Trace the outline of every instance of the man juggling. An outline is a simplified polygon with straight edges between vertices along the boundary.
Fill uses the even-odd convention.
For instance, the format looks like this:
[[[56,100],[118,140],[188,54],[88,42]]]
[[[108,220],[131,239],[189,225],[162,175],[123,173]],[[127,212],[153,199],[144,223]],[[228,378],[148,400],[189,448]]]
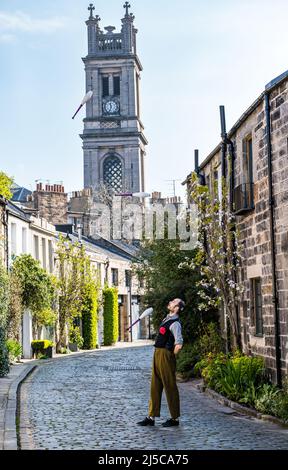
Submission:
[[[184,310],[185,304],[183,300],[177,298],[169,302],[168,306],[169,314],[165,317],[161,323],[158,334],[156,338],[152,369],[151,390],[148,415],[144,420],[136,423],[141,426],[154,426],[155,422],[155,418],[160,416],[161,400],[164,387],[171,418],[162,424],[163,427],[179,426],[180,406],[179,393],[176,381],[176,356],[181,349],[183,344],[182,331],[179,319],[179,313]]]

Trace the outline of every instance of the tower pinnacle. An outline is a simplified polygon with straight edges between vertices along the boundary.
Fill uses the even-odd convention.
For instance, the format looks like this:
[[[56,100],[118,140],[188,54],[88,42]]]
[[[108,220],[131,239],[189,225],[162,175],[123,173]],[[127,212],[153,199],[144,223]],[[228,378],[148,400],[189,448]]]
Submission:
[[[90,10],[90,14],[89,19],[91,19],[89,20],[94,19],[93,16],[93,10],[95,10],[95,6],[91,3],[90,2],[88,9],[89,12]]]
[[[123,6],[124,9],[126,9],[126,13],[125,16],[128,17],[129,15],[129,8],[131,8],[131,6],[129,2],[127,0]]]

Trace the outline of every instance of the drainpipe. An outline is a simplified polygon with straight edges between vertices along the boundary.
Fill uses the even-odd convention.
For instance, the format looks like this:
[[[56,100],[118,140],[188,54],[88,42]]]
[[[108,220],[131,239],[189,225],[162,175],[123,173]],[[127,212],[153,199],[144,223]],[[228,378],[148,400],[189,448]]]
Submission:
[[[230,174],[229,185],[229,208],[231,213],[235,212],[233,203],[234,201],[235,173],[234,163],[235,159],[234,144],[227,136],[226,127],[225,108],[222,104],[220,107],[221,136],[222,140],[221,147],[221,163],[222,177],[226,179],[227,171],[226,156],[227,150],[227,146],[229,146],[229,152],[231,160]],[[238,347],[242,349],[241,341],[240,328],[239,308],[236,304],[236,319],[238,332],[237,343]],[[232,237],[233,251],[235,252],[236,248],[235,239],[235,225],[234,223],[230,230],[233,232]],[[235,268],[233,275],[233,279],[236,284],[237,279],[236,272],[236,260],[233,256],[233,264]]]
[[[224,106],[220,106],[220,112],[221,132],[221,136],[222,140],[221,147],[221,169],[222,177],[226,178],[226,160],[227,140],[226,125],[225,114],[225,110]]]
[[[275,344],[276,374],[277,384],[280,388],[282,385],[281,362],[280,326],[279,323],[279,302],[277,288],[276,265],[275,237],[274,230],[274,198],[273,193],[272,170],[272,158],[271,135],[271,119],[270,112],[269,93],[268,90],[265,94],[265,104],[266,126],[267,160],[268,158],[268,176],[269,198],[270,231],[271,253],[272,281],[272,288],[273,292],[272,301],[274,308],[274,324]]]
[[[200,185],[205,185],[205,177],[204,175],[200,173],[199,162],[199,151],[198,149],[194,149],[194,170],[198,177],[200,181]]]

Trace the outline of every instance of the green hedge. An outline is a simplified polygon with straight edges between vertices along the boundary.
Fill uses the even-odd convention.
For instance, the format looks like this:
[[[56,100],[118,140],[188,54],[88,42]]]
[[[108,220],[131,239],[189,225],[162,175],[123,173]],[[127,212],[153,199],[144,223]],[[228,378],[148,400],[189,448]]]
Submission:
[[[103,289],[104,310],[103,314],[104,320],[104,345],[113,345],[118,339],[119,334],[118,327],[118,292],[117,288],[113,287],[107,287]]]
[[[96,285],[93,283],[89,283],[85,289],[83,301],[82,318],[82,331],[84,342],[83,349],[95,349],[97,345],[98,339],[97,308],[98,310],[98,293]]]
[[[47,340],[35,340],[31,342],[31,346],[33,351],[35,352],[38,351],[42,351],[48,348],[53,346],[53,344],[51,341]]]

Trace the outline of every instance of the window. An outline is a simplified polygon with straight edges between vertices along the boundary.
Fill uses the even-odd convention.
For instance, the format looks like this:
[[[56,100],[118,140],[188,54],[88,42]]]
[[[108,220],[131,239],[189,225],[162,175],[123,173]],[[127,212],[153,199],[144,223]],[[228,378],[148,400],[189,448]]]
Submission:
[[[102,77],[102,95],[103,97],[108,96],[109,96],[109,77]]]
[[[54,266],[53,265],[53,250],[52,241],[50,240],[48,240],[48,248],[49,264],[49,270],[52,274]]]
[[[254,209],[253,168],[253,152],[252,137],[248,135],[242,142],[242,171],[240,184],[234,188],[233,195],[235,213],[239,215],[251,210]]]
[[[35,259],[39,260],[39,240],[38,236],[34,235],[33,237],[33,241],[34,257]]]
[[[118,286],[118,269],[114,268],[111,268],[112,282],[112,283],[114,286]]]
[[[103,175],[104,185],[109,189],[118,192],[122,190],[122,164],[120,159],[116,156],[113,155],[106,158],[103,165]]]
[[[251,300],[250,298],[251,304],[251,326],[255,327],[255,336],[263,336],[263,328],[262,309],[262,305],[261,282],[261,278],[255,278],[250,280],[251,284]]]
[[[140,288],[144,288],[145,286],[144,278],[143,275],[139,274],[138,277],[139,286]]]
[[[102,284],[101,269],[101,263],[97,262],[96,265],[96,269],[97,273],[98,281],[100,284],[101,286]]]
[[[11,255],[15,255],[17,251],[17,238],[16,240],[17,233],[16,228],[16,223],[11,223]]]
[[[243,183],[245,184],[249,184],[253,182],[253,173],[252,168],[253,158],[253,154],[252,137],[250,136],[243,140],[243,159],[242,163],[243,177]]]
[[[130,287],[131,285],[131,272],[129,270],[125,270],[125,285],[126,287]]]
[[[23,227],[22,228],[22,253],[26,253],[27,251],[27,229]]]
[[[42,238],[42,265],[45,270],[47,265],[46,260],[46,239],[44,238]]]
[[[137,114],[139,118],[140,115],[140,98],[139,81],[139,76],[137,73],[136,78],[136,85],[137,101]]]
[[[242,144],[243,146],[242,174],[242,191],[244,195],[244,202],[246,206],[253,207],[253,151],[252,140],[251,136],[244,139]]]
[[[205,178],[205,183],[209,190],[210,190],[210,175],[206,175]]]
[[[118,76],[114,76],[113,79],[113,87],[114,95],[116,96],[120,96],[120,77]]]

